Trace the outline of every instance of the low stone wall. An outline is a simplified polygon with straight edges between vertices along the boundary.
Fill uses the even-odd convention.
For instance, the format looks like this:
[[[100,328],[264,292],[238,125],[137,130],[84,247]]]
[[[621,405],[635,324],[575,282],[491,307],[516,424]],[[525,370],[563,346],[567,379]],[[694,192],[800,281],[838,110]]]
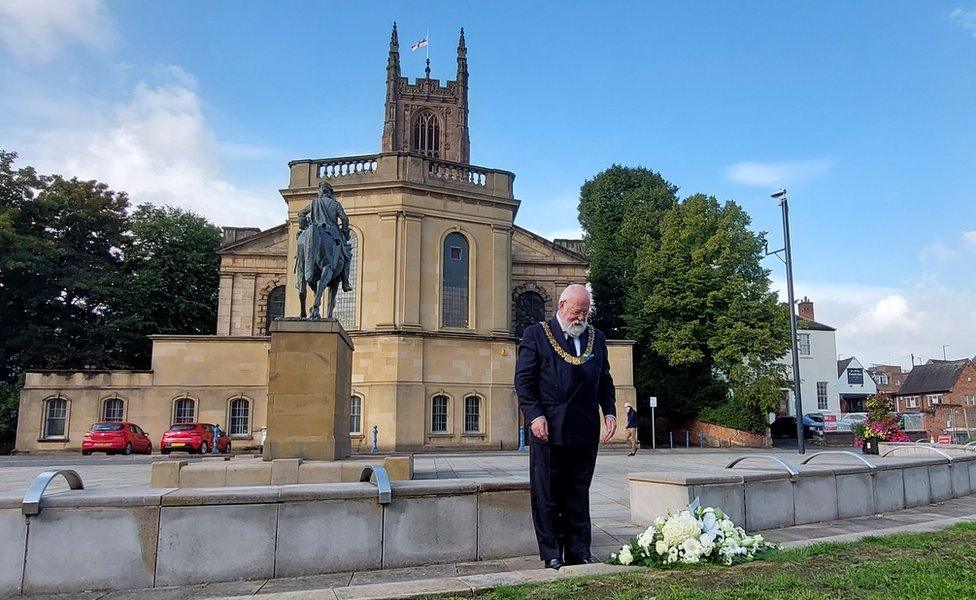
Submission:
[[[192,487],[196,488],[327,483],[358,482],[365,466],[375,464],[385,468],[391,481],[412,479],[414,462],[412,454],[392,456],[378,456],[374,458],[331,461],[304,461],[300,459],[275,459],[267,462],[258,457],[229,457],[223,456],[205,457],[201,462],[190,464],[185,461],[157,461],[152,464],[150,486],[154,488]]]
[[[735,429],[705,422],[695,419],[688,424],[687,429],[692,432],[691,443],[712,447],[766,447],[770,444],[765,436],[742,430]]]
[[[888,458],[872,467],[858,463],[848,455],[841,455],[849,464],[808,465],[796,467],[799,475],[792,475],[785,470],[705,469],[693,472],[657,472],[629,474],[631,519],[634,524],[649,525],[654,518],[685,507],[697,497],[704,506],[720,507],[737,523],[749,530],[762,530],[895,511],[968,495],[976,488],[976,453],[950,460],[937,456]],[[758,459],[749,465],[763,465]]]
[[[946,454],[954,458],[976,457],[976,448],[972,447],[966,448],[961,444],[948,444],[928,443],[927,441],[918,443],[910,442],[879,442],[879,454],[884,454],[893,450],[892,456],[914,456],[935,457],[939,456],[939,452]]]
[[[0,595],[146,588],[277,577],[286,577],[521,556],[537,550],[531,519],[528,482],[520,479],[456,480],[393,482],[391,504],[379,505],[376,486],[368,483],[347,483],[206,489],[176,489],[78,490],[44,496],[39,515],[24,517],[18,497],[0,497]]]

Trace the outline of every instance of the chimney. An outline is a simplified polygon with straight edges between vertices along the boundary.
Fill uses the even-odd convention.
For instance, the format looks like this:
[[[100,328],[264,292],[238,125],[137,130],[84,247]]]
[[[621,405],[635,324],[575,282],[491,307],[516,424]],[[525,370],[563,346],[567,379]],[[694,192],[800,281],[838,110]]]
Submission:
[[[804,296],[802,300],[798,302],[798,315],[802,318],[811,321],[815,321],[814,304],[808,297]]]

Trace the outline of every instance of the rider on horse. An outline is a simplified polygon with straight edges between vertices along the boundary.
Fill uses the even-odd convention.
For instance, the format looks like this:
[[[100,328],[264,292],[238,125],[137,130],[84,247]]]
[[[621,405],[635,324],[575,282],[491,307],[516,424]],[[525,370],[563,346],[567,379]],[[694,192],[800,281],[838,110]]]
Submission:
[[[312,315],[317,317],[319,300],[323,290],[341,275],[342,290],[347,292],[352,290],[349,280],[349,271],[352,258],[352,250],[349,240],[350,236],[349,219],[342,206],[333,196],[333,189],[328,182],[322,181],[319,185],[319,192],[309,205],[297,212],[299,226],[296,265],[297,284],[302,302],[302,312],[304,317],[304,293],[306,284],[317,292]],[[330,316],[338,281],[331,289]]]

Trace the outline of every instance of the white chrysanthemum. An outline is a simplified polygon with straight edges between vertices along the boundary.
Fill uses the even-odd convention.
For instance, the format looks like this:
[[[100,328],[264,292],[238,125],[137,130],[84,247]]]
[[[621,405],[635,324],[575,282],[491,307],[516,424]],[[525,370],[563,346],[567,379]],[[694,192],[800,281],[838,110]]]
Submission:
[[[665,524],[662,530],[662,535],[665,542],[670,546],[678,545],[690,538],[697,540],[701,532],[697,520],[687,511],[683,511],[682,513],[669,519]]]
[[[723,532],[727,534],[735,529],[733,522],[729,519],[726,518],[720,522],[720,528]]]
[[[619,562],[623,565],[630,565],[633,561],[633,556],[631,553],[629,546],[626,545],[622,547],[618,557]]]
[[[640,535],[637,539],[637,544],[647,552],[654,541],[654,530],[647,530]]]
[[[668,553],[668,547],[667,543],[662,540],[658,540],[655,545],[655,549],[658,555],[662,555]]]
[[[672,564],[678,561],[679,557],[679,551],[677,547],[672,547],[669,551],[667,557],[665,561],[668,564]]]
[[[694,538],[688,538],[681,545],[681,549],[686,558],[692,556],[696,558],[702,553],[703,547],[699,540]]]

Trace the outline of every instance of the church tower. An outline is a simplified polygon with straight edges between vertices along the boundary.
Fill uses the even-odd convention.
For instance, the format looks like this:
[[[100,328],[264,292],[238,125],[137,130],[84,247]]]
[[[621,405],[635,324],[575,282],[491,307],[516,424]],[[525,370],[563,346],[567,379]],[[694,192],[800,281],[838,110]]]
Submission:
[[[444,160],[467,164],[470,162],[470,152],[468,126],[468,74],[464,30],[461,28],[457,50],[457,67],[456,78],[441,86],[440,80],[430,78],[430,65],[428,59],[424,78],[418,78],[411,84],[408,78],[401,76],[397,27],[394,22],[390,43],[387,71],[387,90],[385,104],[384,127],[381,146],[381,152],[410,152]]]

